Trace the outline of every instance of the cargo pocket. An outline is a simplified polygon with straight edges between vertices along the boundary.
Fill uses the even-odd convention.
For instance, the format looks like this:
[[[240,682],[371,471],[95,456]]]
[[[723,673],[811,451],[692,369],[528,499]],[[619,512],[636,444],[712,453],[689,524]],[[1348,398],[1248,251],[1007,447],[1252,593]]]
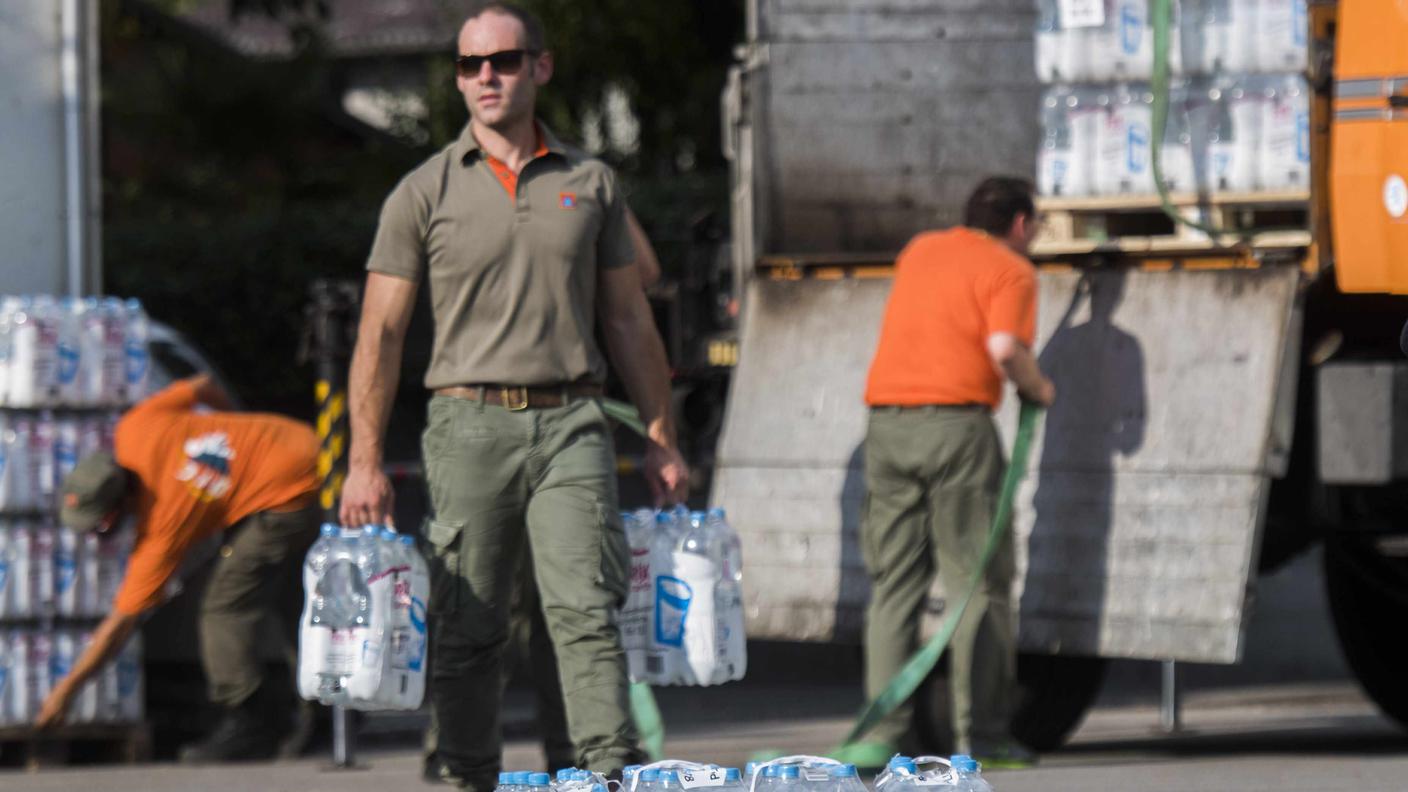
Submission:
[[[629,589],[628,573],[630,562],[630,553],[623,526],[618,515],[599,501],[596,505],[596,517],[601,543],[601,556],[597,584],[611,595],[616,609],[623,607]]]
[[[431,614],[454,614],[459,608],[459,592],[462,588],[461,577],[461,537],[466,523],[430,519],[427,526],[426,536],[431,552],[431,594],[428,609]]]

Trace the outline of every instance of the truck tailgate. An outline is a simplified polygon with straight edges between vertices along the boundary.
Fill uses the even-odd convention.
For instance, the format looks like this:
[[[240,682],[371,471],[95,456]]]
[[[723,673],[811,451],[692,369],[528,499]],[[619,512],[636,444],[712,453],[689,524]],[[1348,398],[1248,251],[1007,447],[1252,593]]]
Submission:
[[[1018,494],[1017,524],[1022,647],[1046,652],[1233,663],[1240,655],[1267,489],[1290,440],[1276,430],[1277,401],[1287,352],[1299,350],[1294,304],[1299,273],[1291,266],[1257,269],[1152,272],[1119,270],[1042,273],[1038,347],[1043,365],[1058,386],[1058,401],[1038,429],[1029,475]],[[788,640],[859,641],[868,590],[857,538],[865,491],[861,452],[866,412],[861,398],[890,280],[876,279],[772,281],[753,279],[746,304],[739,365],[733,378],[711,500],[726,509],[743,538],[750,637]],[[1010,397],[998,417],[1009,444],[1016,412]],[[929,628],[944,605],[941,583],[931,599]]]

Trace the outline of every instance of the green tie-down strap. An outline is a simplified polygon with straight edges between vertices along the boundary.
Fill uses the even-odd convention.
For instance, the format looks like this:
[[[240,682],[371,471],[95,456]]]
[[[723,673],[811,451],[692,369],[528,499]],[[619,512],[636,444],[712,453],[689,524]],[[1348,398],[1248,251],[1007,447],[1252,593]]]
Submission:
[[[946,616],[939,630],[905,665],[880,694],[863,709],[857,721],[843,742],[842,748],[853,744],[867,733],[881,720],[915,692],[933,669],[953,635],[966,608],[977,589],[1010,521],[1017,488],[1027,468],[1031,440],[1040,407],[1023,401],[1020,411],[1017,432],[1010,460],[1004,475],[997,506],[987,540],[976,571],[962,596]]]
[[[643,682],[633,682],[630,686],[629,693],[631,712],[644,748],[652,761],[659,761],[664,758],[664,741],[665,733],[662,717],[650,686]],[[613,399],[601,399],[603,410],[611,418],[630,428],[642,436],[646,435],[645,427],[636,409],[628,404]]]

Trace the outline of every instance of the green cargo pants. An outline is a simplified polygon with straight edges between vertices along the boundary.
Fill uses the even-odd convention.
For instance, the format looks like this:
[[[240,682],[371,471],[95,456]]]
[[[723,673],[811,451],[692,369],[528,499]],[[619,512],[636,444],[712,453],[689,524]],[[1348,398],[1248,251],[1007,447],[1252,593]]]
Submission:
[[[427,536],[431,549],[431,609],[438,631],[432,637],[432,704],[440,735],[436,752],[450,781],[486,792],[495,787],[501,752],[500,710],[503,651],[509,636],[509,608],[524,546],[530,547],[543,614],[557,657],[569,732],[576,749],[578,766],[612,773],[642,758],[629,709],[627,674],[614,614],[626,597],[628,551],[617,509],[614,452],[606,417],[597,400],[581,399],[559,408],[514,411],[476,401],[438,396],[430,400],[423,449],[434,515]]]
[[[868,496],[861,537],[862,553],[873,584],[865,632],[866,694],[874,699],[919,647],[919,619],[937,568],[951,597],[962,591],[975,574],[996,508],[1004,463],[995,427],[985,407],[933,406],[914,408],[879,407],[871,409],[864,453]],[[957,752],[970,753],[975,742],[982,746],[1006,743],[1011,696],[1015,685],[1015,619],[1010,587],[1015,573],[1012,537],[1008,530],[953,637],[949,649],[952,720]],[[897,742],[907,734],[913,714],[912,700],[898,708],[874,729],[873,739]]]
[[[291,670],[297,671],[297,633],[303,599],[299,570],[309,547],[317,537],[320,511],[315,506],[294,512],[257,512],[229,528],[200,604],[200,649],[211,701],[231,709],[247,702],[264,683],[264,670],[258,656],[259,629],[265,617],[278,620]]]
[[[505,651],[503,682],[505,689],[512,680],[526,675],[533,690],[537,731],[549,772],[575,766],[576,754],[569,735],[555,650],[549,637],[533,572],[531,552],[522,553],[519,576],[510,603],[509,639]],[[432,711],[423,742],[423,757],[427,773],[434,771],[437,778],[440,762],[436,752],[439,739],[439,730]]]

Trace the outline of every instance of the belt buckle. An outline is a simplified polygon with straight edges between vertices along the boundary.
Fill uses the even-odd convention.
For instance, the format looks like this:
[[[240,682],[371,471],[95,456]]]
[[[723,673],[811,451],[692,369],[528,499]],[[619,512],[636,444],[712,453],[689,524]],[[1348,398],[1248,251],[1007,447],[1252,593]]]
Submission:
[[[528,388],[522,385],[517,387],[500,387],[500,400],[503,407],[510,411],[521,411],[526,410],[529,406]],[[510,396],[516,391],[517,393],[516,398]]]

